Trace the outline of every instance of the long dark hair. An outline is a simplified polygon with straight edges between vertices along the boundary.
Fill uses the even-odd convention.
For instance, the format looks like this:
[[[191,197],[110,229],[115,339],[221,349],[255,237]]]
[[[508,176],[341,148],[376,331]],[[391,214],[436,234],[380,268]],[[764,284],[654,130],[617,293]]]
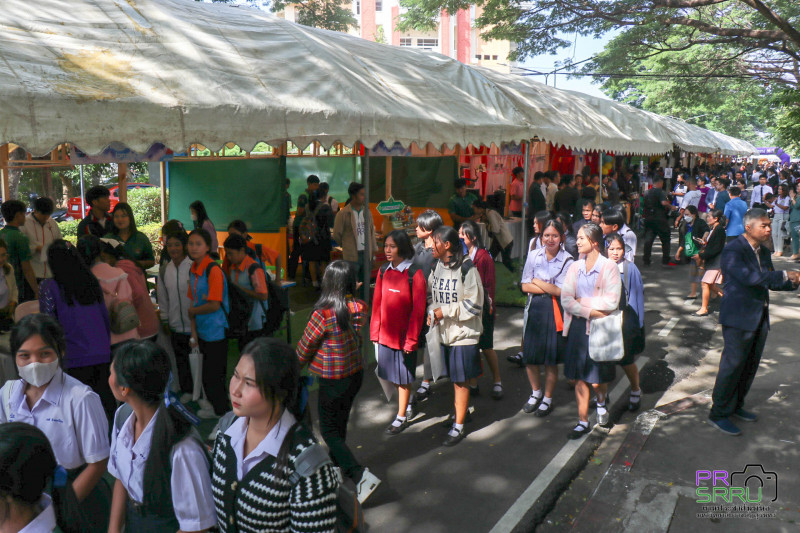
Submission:
[[[51,479],[53,478],[57,464],[56,459],[49,440],[41,430],[30,424],[19,422],[0,423],[0,523],[6,522],[9,518],[11,504],[8,500],[29,508],[35,509]]]
[[[95,235],[90,234],[79,237],[76,247],[79,253],[87,266],[91,267],[104,250],[106,245]]]
[[[450,243],[450,251],[453,255],[453,261],[448,266],[454,269],[460,267],[464,259],[463,248],[457,232],[453,227],[447,226],[441,226],[433,232],[432,237],[434,241],[438,241],[443,244]]]
[[[53,273],[53,278],[68,305],[74,305],[76,302],[81,305],[91,305],[97,303],[104,303],[104,297],[98,281],[74,246],[62,239],[58,239],[51,244],[47,252],[48,263]]]
[[[168,357],[164,349],[152,342],[144,340],[131,340],[120,345],[114,352],[113,365],[118,385],[130,388],[136,396],[151,407],[159,407],[155,415],[150,452],[145,463],[143,483],[144,503],[162,516],[172,512],[171,483],[170,479],[171,467],[171,451],[174,446],[188,435],[192,426],[175,408],[164,403],[164,398],[170,372]]]
[[[407,233],[403,230],[394,230],[388,234],[386,238],[391,238],[395,244],[398,250],[398,254],[405,259],[412,259],[415,254],[414,249],[409,238]]]
[[[475,222],[471,220],[466,220],[461,225],[461,229],[474,245],[476,249],[480,249],[485,248],[478,226]]]
[[[197,200],[190,204],[189,208],[195,211],[197,215],[197,219],[194,223],[194,228],[200,228],[206,220],[210,220],[207,213],[206,209],[202,201]]]
[[[46,345],[54,349],[56,352],[60,367],[62,364],[63,357],[66,351],[66,342],[63,329],[59,322],[54,318],[48,315],[37,313],[25,316],[17,323],[12,327],[10,338],[10,346],[12,357],[16,355],[22,345],[30,338],[36,335],[40,336]]]
[[[131,207],[128,203],[123,202],[119,202],[112,211],[112,220],[114,214],[118,211],[124,211],[129,218],[130,224],[129,228],[132,236],[138,231],[137,228],[133,211]],[[120,230],[116,226],[116,225],[112,223],[111,228],[111,233],[115,235],[120,235]]]
[[[240,357],[250,357],[254,363],[256,383],[264,398],[273,404],[279,403],[283,407],[299,419],[301,415],[300,410],[300,389],[299,385],[300,373],[299,364],[294,349],[282,340],[274,338],[260,337],[247,344]]]
[[[350,311],[348,305],[348,297],[356,293],[356,271],[352,264],[341,260],[337,260],[330,263],[326,269],[322,280],[321,295],[315,306],[315,310],[333,309],[335,314],[338,326],[344,331],[351,330],[350,317]]]

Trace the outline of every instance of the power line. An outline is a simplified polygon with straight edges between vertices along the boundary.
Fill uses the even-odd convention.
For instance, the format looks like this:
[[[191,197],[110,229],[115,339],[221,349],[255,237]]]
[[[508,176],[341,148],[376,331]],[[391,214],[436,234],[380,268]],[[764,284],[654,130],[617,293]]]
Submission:
[[[754,76],[739,74],[659,74],[637,73],[617,73],[613,74],[599,73],[569,73],[568,76],[590,76],[595,77],[618,78],[644,77],[655,78],[730,78],[753,79]],[[552,75],[553,72],[545,73],[529,71],[531,72],[520,73],[521,76],[545,76]]]

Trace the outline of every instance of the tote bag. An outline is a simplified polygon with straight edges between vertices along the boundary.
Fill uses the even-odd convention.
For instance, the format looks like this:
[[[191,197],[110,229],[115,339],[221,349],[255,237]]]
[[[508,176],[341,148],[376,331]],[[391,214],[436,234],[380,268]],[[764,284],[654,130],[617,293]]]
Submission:
[[[624,355],[624,349],[622,331],[623,314],[621,310],[616,310],[607,316],[602,318],[591,319],[588,348],[590,358],[596,362],[615,362],[621,360]]]
[[[192,397],[193,401],[197,401],[201,398],[203,391],[202,380],[203,358],[203,354],[200,352],[199,347],[196,346],[191,349],[189,356],[189,361],[193,384]]]
[[[438,324],[431,325],[426,335],[426,350],[431,366],[432,374],[434,381],[438,380],[442,376],[446,375],[446,371],[443,356],[443,352],[441,346],[440,325]]]

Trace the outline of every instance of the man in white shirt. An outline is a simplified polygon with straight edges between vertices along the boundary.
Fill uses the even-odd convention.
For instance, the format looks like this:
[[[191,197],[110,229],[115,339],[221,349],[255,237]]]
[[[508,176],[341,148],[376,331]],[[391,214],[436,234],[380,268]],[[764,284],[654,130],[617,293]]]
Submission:
[[[759,179],[759,184],[754,187],[751,196],[750,208],[759,207],[764,203],[764,197],[769,193],[774,193],[772,188],[767,183],[767,179],[766,175],[762,174]]]
[[[702,197],[702,193],[697,188],[696,179],[689,177],[685,182],[687,190],[680,201],[679,208],[680,210],[679,215],[676,219],[675,223],[675,227],[678,227],[680,220],[681,220],[686,208],[691,205],[698,207]]]
[[[51,217],[54,209],[54,201],[47,197],[39,197],[34,202],[34,211],[26,216],[25,223],[20,229],[29,238],[31,251],[31,264],[37,281],[52,277],[52,272],[47,262],[47,250],[54,241],[63,238],[58,225]]]

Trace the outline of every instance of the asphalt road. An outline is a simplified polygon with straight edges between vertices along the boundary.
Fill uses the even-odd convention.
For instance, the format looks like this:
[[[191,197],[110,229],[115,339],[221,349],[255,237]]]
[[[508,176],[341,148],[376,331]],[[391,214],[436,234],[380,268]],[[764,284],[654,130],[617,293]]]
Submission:
[[[365,504],[366,521],[374,531],[389,532],[422,531],[431,533],[457,531],[478,532],[534,529],[535,524],[552,519],[552,507],[576,475],[582,475],[596,448],[610,436],[598,430],[570,449],[566,437],[578,418],[573,393],[562,377],[554,396],[555,411],[544,420],[520,411],[531,391],[524,370],[505,362],[505,356],[518,350],[522,321],[522,309],[500,307],[495,333],[495,345],[500,358],[505,398],[497,402],[490,398],[491,378],[488,369],[480,383],[483,395],[471,400],[474,421],[466,426],[470,435],[453,449],[441,446],[447,431],[438,425],[452,411],[453,387],[447,380],[435,384],[433,398],[421,404],[421,411],[407,431],[393,438],[383,433],[396,413],[395,403],[388,404],[370,368],[352,414],[348,440],[358,459],[384,482]],[[653,407],[668,389],[693,374],[714,339],[717,313],[705,318],[690,317],[700,304],[684,299],[688,291],[688,268],[653,266],[642,270],[645,283],[647,346],[640,358],[648,364],[642,369],[643,411]],[[610,389],[619,392],[611,401],[621,400],[614,418],[621,428],[635,420],[635,415],[619,409],[627,404],[627,381],[620,369]]]

